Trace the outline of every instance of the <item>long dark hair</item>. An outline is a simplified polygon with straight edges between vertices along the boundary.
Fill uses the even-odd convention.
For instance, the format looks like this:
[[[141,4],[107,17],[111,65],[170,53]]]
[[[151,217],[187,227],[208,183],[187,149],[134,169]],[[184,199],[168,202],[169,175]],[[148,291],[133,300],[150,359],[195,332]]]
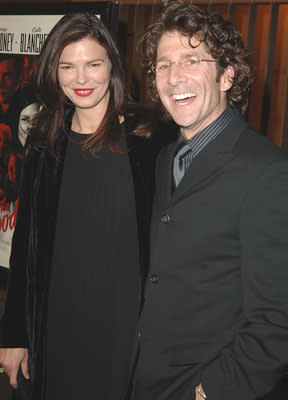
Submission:
[[[118,152],[118,146],[120,131],[119,115],[123,114],[127,103],[123,68],[119,52],[110,34],[105,26],[96,16],[86,12],[70,13],[61,18],[51,31],[42,47],[35,76],[35,93],[41,104],[41,109],[34,119],[29,142],[30,148],[46,148],[55,155],[55,142],[61,131],[65,131],[65,122],[69,113],[73,113],[74,106],[64,94],[58,83],[57,73],[59,60],[63,50],[68,44],[86,38],[95,39],[106,51],[111,63],[111,70],[109,90],[110,95],[107,109],[99,128],[82,143],[83,150],[88,150],[94,154],[105,144],[109,146],[112,151]]]
[[[241,35],[235,29],[230,22],[224,20],[219,14],[212,12],[208,12],[197,7],[189,0],[170,0],[157,21],[149,26],[145,33],[138,43],[138,55],[144,69],[147,72],[150,79],[150,87],[153,100],[159,102],[160,100],[157,92],[153,68],[156,62],[158,43],[164,33],[174,31],[178,31],[189,39],[195,36],[198,40],[206,45],[208,51],[217,62],[217,81],[220,77],[228,65],[232,65],[234,69],[234,76],[232,86],[227,93],[227,99],[229,104],[240,109],[244,114],[248,105],[248,97],[251,85],[253,81],[253,68],[251,58],[247,50],[244,45]]]

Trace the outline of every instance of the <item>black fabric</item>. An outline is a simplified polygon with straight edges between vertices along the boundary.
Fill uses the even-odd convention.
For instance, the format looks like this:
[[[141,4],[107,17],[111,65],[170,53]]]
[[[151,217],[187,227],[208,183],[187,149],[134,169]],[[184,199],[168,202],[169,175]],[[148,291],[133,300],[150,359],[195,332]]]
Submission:
[[[106,147],[101,149],[95,157],[82,152],[78,143],[69,141],[65,157],[58,212],[48,309],[47,342],[47,400],[77,399],[93,395],[97,386],[97,395],[103,400],[124,399],[127,391],[131,352],[135,334],[138,313],[139,279],[139,262],[135,203],[132,176],[125,143],[120,147],[126,154],[113,153]],[[71,138],[83,138],[83,135],[72,133]]]
[[[23,375],[21,368],[19,368],[18,373],[17,379],[18,385],[18,389],[12,391],[12,399],[15,400],[31,400],[33,391],[33,387],[32,383],[30,379],[27,380]]]
[[[256,400],[273,389],[287,368],[288,352],[288,295],[287,288],[288,238],[287,234],[288,218],[287,208],[288,198],[288,155],[268,140],[251,129],[235,109],[232,121],[217,138],[208,144],[195,159],[175,191],[171,196],[171,169],[176,143],[166,147],[159,156],[156,169],[156,189],[151,227],[151,252],[149,278],[146,282],[145,301],[138,329],[141,333],[139,357],[135,377],[134,400],[191,400],[196,385],[201,382],[208,399]]]
[[[3,347],[28,347],[29,351],[31,386],[32,391],[31,400],[45,400],[45,371],[42,367],[46,365],[45,341],[47,293],[50,273],[52,252],[55,234],[56,220],[63,167],[63,160],[67,144],[67,136],[64,132],[60,132],[56,144],[56,151],[57,157],[52,156],[46,149],[31,152],[26,160],[20,193],[19,209],[12,244],[10,264],[8,290],[3,327]],[[128,148],[128,156],[130,163],[135,191],[140,253],[142,282],[146,274],[148,260],[147,241],[154,182],[154,171],[155,159],[161,147],[172,140],[175,136],[175,129],[173,124],[158,122],[162,128],[159,133],[149,139],[137,137],[131,133],[139,123],[143,120],[143,116],[136,110],[130,110],[125,117],[125,125],[121,126],[127,138]],[[72,111],[66,121],[66,131],[70,132]],[[95,395],[97,399],[97,387],[95,386]],[[131,369],[135,365],[131,359]],[[75,366],[80,369],[86,366]],[[18,393],[21,399],[20,388]]]

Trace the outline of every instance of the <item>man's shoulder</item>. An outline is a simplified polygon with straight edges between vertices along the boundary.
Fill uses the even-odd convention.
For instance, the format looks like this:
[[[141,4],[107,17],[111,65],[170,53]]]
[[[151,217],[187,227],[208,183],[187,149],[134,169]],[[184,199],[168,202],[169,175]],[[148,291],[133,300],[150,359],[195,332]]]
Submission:
[[[268,138],[248,124],[248,122],[243,118],[239,112],[235,111],[232,122],[230,126],[230,132],[238,128],[239,130],[239,134],[238,139],[235,144],[235,151],[240,155],[249,159],[256,161],[263,161],[263,162],[271,160],[271,161],[282,160],[288,159],[288,153],[279,147]]]
[[[236,146],[237,150],[248,157],[252,157],[255,161],[258,160],[267,161],[271,160],[271,162],[279,160],[288,160],[288,153],[284,150],[279,147],[274,143],[267,137],[258,132],[247,124],[246,128],[240,136],[238,142]]]

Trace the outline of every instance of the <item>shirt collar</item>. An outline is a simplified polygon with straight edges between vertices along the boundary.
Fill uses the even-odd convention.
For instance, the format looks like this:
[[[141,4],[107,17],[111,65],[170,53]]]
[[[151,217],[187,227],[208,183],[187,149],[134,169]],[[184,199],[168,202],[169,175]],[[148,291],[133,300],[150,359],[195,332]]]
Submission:
[[[225,109],[219,117],[206,127],[194,136],[189,140],[186,140],[182,134],[179,135],[178,143],[185,142],[189,147],[192,151],[198,153],[200,151],[210,142],[224,130],[231,120],[233,116],[232,107],[228,104]]]

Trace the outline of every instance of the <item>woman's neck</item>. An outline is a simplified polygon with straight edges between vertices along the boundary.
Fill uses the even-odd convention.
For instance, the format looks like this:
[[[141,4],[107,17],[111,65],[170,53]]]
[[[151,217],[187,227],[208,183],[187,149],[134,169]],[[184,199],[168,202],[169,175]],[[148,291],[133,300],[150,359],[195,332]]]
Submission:
[[[83,109],[79,110],[76,109],[72,119],[72,122],[71,129],[76,132],[85,134],[89,133],[93,133],[96,132],[100,125],[103,119],[104,115],[105,114],[98,115],[98,114],[95,110],[87,109],[88,110]]]

